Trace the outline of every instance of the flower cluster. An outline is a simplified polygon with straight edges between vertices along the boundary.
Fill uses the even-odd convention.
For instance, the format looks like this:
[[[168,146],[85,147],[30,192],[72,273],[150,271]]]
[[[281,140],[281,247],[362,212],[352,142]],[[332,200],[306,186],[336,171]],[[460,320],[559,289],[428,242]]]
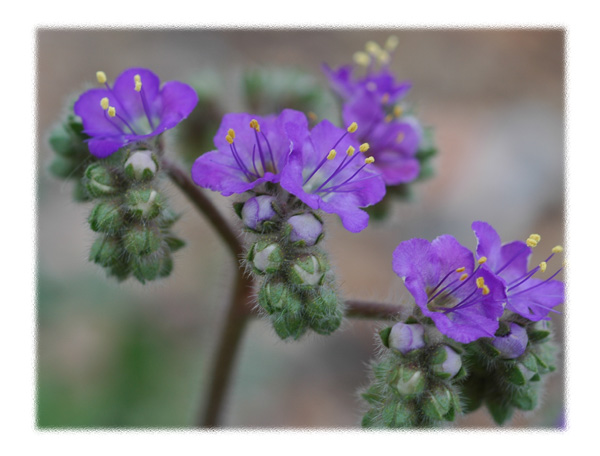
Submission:
[[[333,88],[343,100],[342,115],[346,126],[355,121],[365,126],[358,136],[359,141],[370,143],[371,152],[376,161],[375,165],[382,175],[386,185],[391,186],[413,182],[420,174],[420,164],[416,155],[423,140],[423,130],[416,118],[408,112],[403,98],[412,86],[408,81],[397,82],[390,68],[391,57],[398,43],[398,39],[392,36],[387,41],[383,49],[376,42],[367,42],[366,52],[357,52],[354,57],[357,66],[365,68],[363,76],[356,76],[356,67],[345,65],[335,70],[326,65],[322,66]]]

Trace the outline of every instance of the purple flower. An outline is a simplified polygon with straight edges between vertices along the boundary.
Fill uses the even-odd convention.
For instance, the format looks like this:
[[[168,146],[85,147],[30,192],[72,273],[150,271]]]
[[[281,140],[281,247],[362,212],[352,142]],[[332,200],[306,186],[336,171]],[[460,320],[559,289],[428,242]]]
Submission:
[[[554,255],[562,251],[562,247],[558,246],[554,247],[551,254],[540,265],[528,270],[528,264],[532,249],[540,240],[539,235],[532,234],[526,242],[520,241],[515,241],[502,245],[500,237],[491,225],[477,220],[471,225],[478,240],[477,251],[478,255],[487,257],[486,268],[492,272],[502,281],[505,286],[507,297],[507,309],[512,311],[532,321],[547,319],[548,312],[556,312],[551,309],[564,302],[564,283],[557,280],[551,280],[563,269],[560,268],[548,278],[542,279],[532,277],[538,272],[544,273],[548,263]]]
[[[97,88],[85,91],[74,104],[74,113],[81,117],[85,133],[92,137],[87,141],[90,152],[97,157],[102,158],[109,156],[120,148],[132,143],[152,138],[177,125],[191,113],[198,101],[196,92],[189,86],[177,81],[166,82],[161,89],[159,77],[146,68],[132,68],[125,71],[118,76],[111,87],[102,71],[97,73],[98,82],[104,84],[105,88]]]
[[[287,124],[286,128],[293,145],[287,166],[283,169],[280,185],[312,208],[339,215],[345,228],[352,232],[359,232],[367,226],[369,217],[367,213],[359,208],[378,203],[385,194],[385,185],[380,175],[372,166],[374,160],[371,156],[364,159],[363,155],[370,147],[366,144],[360,145],[351,137],[358,127],[355,123],[345,131],[324,120],[309,131],[305,123]]]
[[[192,169],[192,177],[197,185],[221,192],[225,196],[245,192],[264,182],[279,182],[281,173],[287,162],[292,146],[284,127],[289,123],[308,131],[308,123],[304,113],[292,110],[285,110],[278,116],[259,117],[244,113],[234,113],[225,115],[214,139],[217,150],[201,155],[194,163]]]
[[[414,239],[402,242],[393,253],[393,268],[397,275],[404,279],[405,285],[412,295],[424,315],[431,318],[440,332],[461,343],[468,343],[482,337],[493,337],[499,325],[498,320],[503,312],[503,303],[506,298],[503,283],[487,270],[480,267],[486,259],[480,258],[475,269],[473,254],[450,235],[443,235],[431,242],[424,239]]]
[[[525,352],[528,342],[527,330],[523,327],[515,323],[510,323],[510,329],[509,333],[503,336],[495,337],[492,341],[492,345],[500,352],[500,356],[505,359],[514,359],[519,357]]]

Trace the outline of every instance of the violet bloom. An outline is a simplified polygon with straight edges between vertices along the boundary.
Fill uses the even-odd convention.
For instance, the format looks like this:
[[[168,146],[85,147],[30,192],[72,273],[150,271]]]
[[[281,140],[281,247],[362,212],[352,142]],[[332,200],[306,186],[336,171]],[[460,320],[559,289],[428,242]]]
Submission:
[[[226,196],[247,191],[262,183],[269,182],[279,182],[281,173],[287,162],[291,149],[291,144],[284,127],[288,123],[302,126],[308,130],[306,118],[303,113],[292,110],[285,110],[278,116],[259,117],[244,113],[234,113],[225,115],[214,139],[217,150],[203,154],[192,165],[192,178],[197,185],[219,192]]]
[[[166,82],[161,89],[159,77],[148,69],[140,68],[127,69],[117,77],[112,86],[108,83],[104,72],[97,72],[97,80],[106,87],[91,89],[82,94],[74,105],[74,113],[81,117],[85,133],[92,137],[87,141],[90,152],[97,157],[105,158],[128,144],[147,140],[173,128],[189,115],[196,105],[198,100],[196,92],[189,86],[177,81]]]
[[[369,150],[369,144],[360,145],[351,137],[358,127],[354,123],[346,130],[340,129],[327,120],[323,120],[309,132],[306,119],[302,123],[288,124],[286,128],[293,145],[293,149],[281,178],[281,186],[313,209],[338,214],[345,228],[352,232],[359,232],[368,225],[369,214],[359,208],[378,203],[385,196],[385,185],[380,175],[373,167],[374,157],[364,158],[363,154]]]
[[[525,352],[528,342],[527,330],[523,327],[515,323],[510,323],[510,328],[508,333],[502,336],[496,337],[492,340],[492,345],[500,352],[500,356],[505,359],[515,359],[521,356]]]
[[[564,283],[553,279],[563,269],[560,268],[546,279],[532,277],[538,272],[544,273],[550,260],[558,253],[562,252],[562,247],[558,246],[554,247],[551,254],[537,266],[529,270],[528,264],[532,249],[540,240],[539,235],[532,234],[526,242],[520,241],[515,241],[502,245],[500,237],[491,225],[477,220],[471,225],[478,240],[477,253],[485,256],[489,259],[485,266],[500,279],[505,286],[507,297],[507,309],[512,311],[532,321],[547,320],[548,312],[555,312],[552,308],[564,302]]]
[[[410,292],[424,315],[431,318],[440,332],[461,343],[469,343],[482,337],[493,337],[499,325],[498,320],[503,312],[503,304],[506,298],[503,283],[481,265],[487,261],[483,257],[478,260],[475,269],[473,254],[450,235],[443,235],[430,242],[424,239],[414,239],[403,242],[395,249],[393,256],[393,268],[397,275],[404,279],[405,286]]]

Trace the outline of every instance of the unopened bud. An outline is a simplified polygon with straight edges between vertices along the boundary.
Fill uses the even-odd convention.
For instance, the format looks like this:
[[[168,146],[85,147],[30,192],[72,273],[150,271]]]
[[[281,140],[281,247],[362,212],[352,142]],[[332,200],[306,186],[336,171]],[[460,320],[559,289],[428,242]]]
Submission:
[[[322,283],[328,268],[326,261],[323,257],[317,257],[316,255],[308,254],[301,256],[295,260],[289,272],[290,281],[296,285],[310,288],[314,287]]]
[[[278,271],[283,264],[284,258],[281,248],[278,243],[266,240],[262,240],[257,242],[251,247],[248,258],[257,273],[262,274],[274,273]]]
[[[443,345],[437,348],[433,357],[433,365],[432,370],[439,377],[447,379],[453,378],[460,370],[462,366],[461,356],[455,351],[447,345]]]
[[[90,195],[94,197],[98,197],[110,195],[117,193],[119,189],[118,189],[115,179],[107,168],[100,164],[96,163],[89,166],[85,171],[86,187]]]
[[[119,243],[118,239],[105,236],[102,236],[95,241],[90,250],[89,260],[105,267],[109,266],[115,262],[122,254],[122,249]]]
[[[161,237],[157,229],[151,227],[134,225],[124,234],[123,239],[124,246],[127,251],[128,252],[133,255],[148,255],[158,250],[161,244]]]
[[[289,291],[284,282],[276,280],[270,280],[263,283],[258,294],[258,304],[270,314],[282,311],[284,307],[286,307]]]
[[[134,257],[132,267],[134,276],[142,283],[149,281],[154,280],[158,277],[161,270],[162,263],[162,259],[160,255],[150,255],[148,256],[138,256]]]
[[[135,189],[127,192],[127,197],[126,201],[127,209],[133,216],[139,219],[144,219],[148,220],[156,217],[159,215],[161,208],[161,204],[159,195],[157,191],[153,189]]]
[[[305,312],[310,321],[310,327],[316,332],[323,335],[330,334],[340,327],[343,317],[343,311],[339,301],[338,295],[334,289],[328,286],[322,286],[314,293],[309,293],[309,298],[305,303]]]
[[[273,328],[281,339],[291,338],[296,340],[306,332],[308,326],[305,318],[303,314],[302,303],[299,296],[294,293],[288,293],[285,305],[281,312],[277,312],[272,315]]]
[[[398,370],[398,382],[394,385],[396,389],[401,395],[410,397],[418,395],[422,393],[425,387],[425,374],[419,370],[414,370],[403,365],[401,365]]]
[[[424,328],[419,324],[407,324],[400,322],[392,326],[387,342],[390,349],[398,351],[403,354],[406,354],[414,350],[419,349],[425,346],[424,335]]]
[[[541,342],[550,336],[551,330],[549,322],[545,320],[540,320],[528,326],[528,336],[529,340],[533,343]]]
[[[499,352],[499,356],[505,359],[515,359],[522,355],[525,351],[527,346],[528,340],[527,332],[525,328],[515,323],[510,323],[510,332],[503,336],[493,338],[492,344]]]
[[[263,231],[263,228],[267,228],[269,224],[264,222],[271,222],[277,215],[273,208],[273,204],[277,198],[267,195],[261,195],[248,199],[244,204],[241,211],[241,217],[245,226],[253,230],[259,231]]]
[[[113,201],[103,201],[96,205],[93,209],[88,219],[91,229],[96,232],[111,233],[115,233],[123,226],[123,221],[118,203]]]
[[[452,393],[443,385],[437,385],[426,393],[422,405],[422,409],[426,416],[433,420],[440,420],[445,419],[453,406],[453,402]]]
[[[310,213],[303,213],[305,214],[296,215],[289,218],[287,222],[291,225],[290,240],[293,242],[303,242],[307,246],[313,246],[322,238],[323,230],[323,225],[321,221],[316,218],[314,214]]]
[[[153,156],[151,151],[145,150],[137,151],[128,158],[124,165],[125,173],[130,179],[141,181],[149,180],[154,177],[158,169],[157,161]]]

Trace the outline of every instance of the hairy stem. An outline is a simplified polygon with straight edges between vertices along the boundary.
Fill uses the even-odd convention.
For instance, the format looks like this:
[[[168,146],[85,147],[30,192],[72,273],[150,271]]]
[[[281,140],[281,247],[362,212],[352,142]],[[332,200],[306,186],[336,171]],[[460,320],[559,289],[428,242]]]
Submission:
[[[402,310],[400,306],[374,302],[369,302],[350,300],[345,302],[346,308],[346,316],[350,318],[390,319],[392,319],[398,316]]]

